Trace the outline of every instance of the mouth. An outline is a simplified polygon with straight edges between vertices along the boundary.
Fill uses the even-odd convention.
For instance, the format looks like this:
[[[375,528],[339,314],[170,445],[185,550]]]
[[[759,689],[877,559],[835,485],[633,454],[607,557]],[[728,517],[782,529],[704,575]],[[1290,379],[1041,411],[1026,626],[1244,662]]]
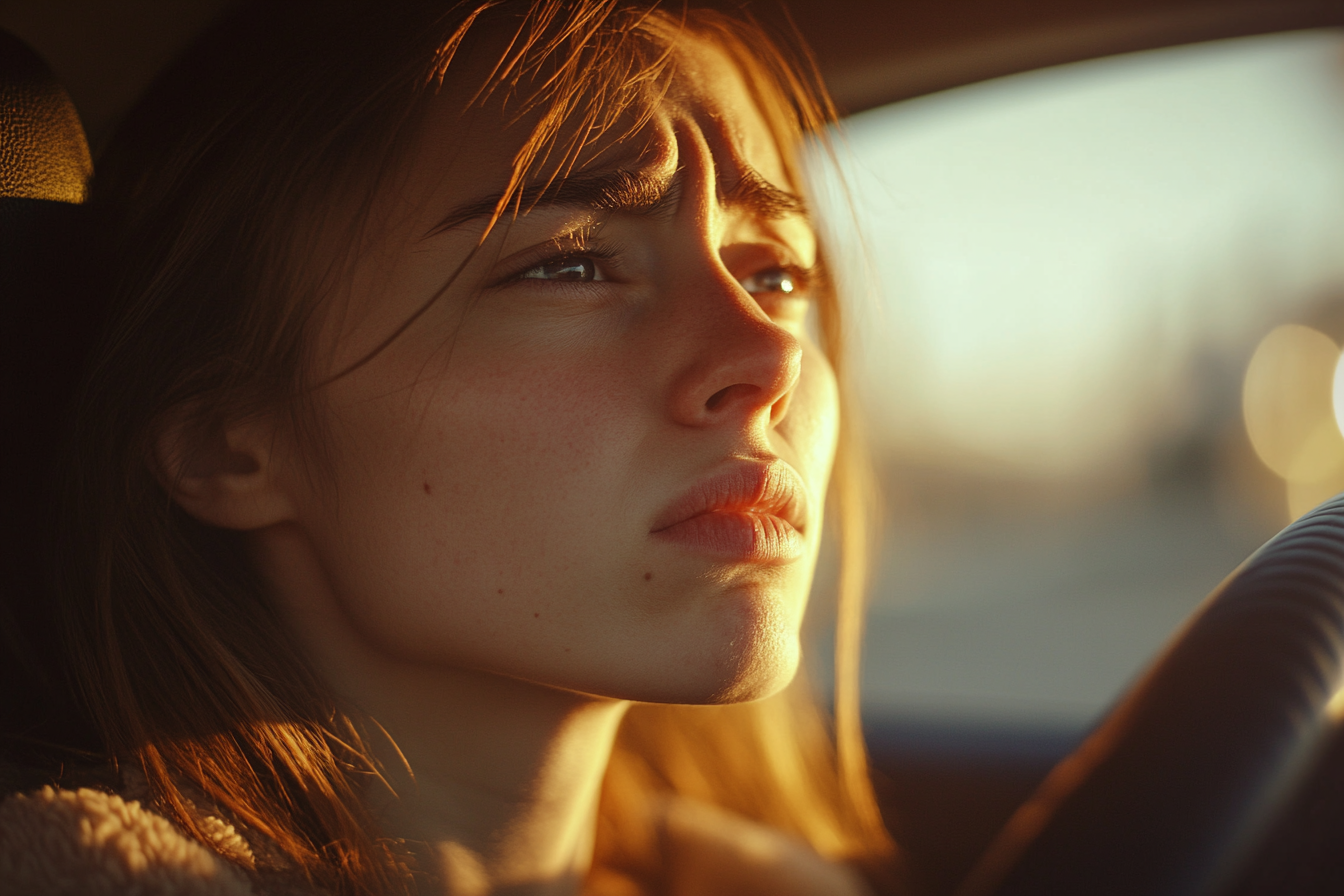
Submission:
[[[664,510],[655,521],[650,532],[656,538],[725,560],[771,564],[792,562],[806,552],[805,534],[809,519],[806,489],[797,473],[781,460],[766,461],[739,461],[728,469],[697,483]]]

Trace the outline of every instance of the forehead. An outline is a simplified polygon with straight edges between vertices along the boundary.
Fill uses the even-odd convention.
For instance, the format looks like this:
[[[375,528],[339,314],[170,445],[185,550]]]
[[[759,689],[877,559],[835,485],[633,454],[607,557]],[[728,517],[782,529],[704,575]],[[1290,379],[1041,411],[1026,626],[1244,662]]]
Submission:
[[[576,98],[552,97],[521,113],[509,105],[517,93],[498,89],[483,102],[463,109],[461,97],[474,94],[492,69],[488,53],[478,53],[428,106],[410,174],[414,194],[442,203],[494,192],[511,183],[520,154],[530,149],[536,156],[522,174],[525,185],[552,183],[577,174],[608,169],[634,170],[670,178],[678,171],[679,141],[702,137],[713,161],[714,174],[720,184],[731,185],[750,175],[786,190],[794,189],[777,138],[753,98],[741,71],[724,50],[705,39],[681,32],[670,36],[650,34],[650,41],[663,41],[669,62],[660,80],[647,79],[614,110],[603,101],[614,91],[598,77],[586,87],[589,93]],[[564,100],[569,113],[556,123],[547,120]]]
[[[669,107],[694,122],[705,137],[722,176],[724,168],[745,164],[778,187],[791,188],[779,143],[780,136],[773,132],[749,91],[744,75],[723,50],[704,40],[687,38],[678,44],[676,55],[677,67],[667,98]],[[731,180],[741,172],[728,171]]]

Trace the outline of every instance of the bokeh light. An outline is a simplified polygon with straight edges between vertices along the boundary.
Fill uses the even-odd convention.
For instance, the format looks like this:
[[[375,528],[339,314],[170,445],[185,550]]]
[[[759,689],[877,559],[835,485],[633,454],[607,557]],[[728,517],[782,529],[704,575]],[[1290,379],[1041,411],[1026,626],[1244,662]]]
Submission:
[[[1344,488],[1344,439],[1336,419],[1333,391],[1341,350],[1327,335],[1308,327],[1290,324],[1274,328],[1258,345],[1247,368],[1243,384],[1243,414],[1248,436],[1259,459],[1271,470],[1285,480],[1289,515],[1295,518]]]
[[[1333,380],[1332,401],[1336,424],[1340,431],[1344,435],[1344,353],[1341,353],[1336,363]]]

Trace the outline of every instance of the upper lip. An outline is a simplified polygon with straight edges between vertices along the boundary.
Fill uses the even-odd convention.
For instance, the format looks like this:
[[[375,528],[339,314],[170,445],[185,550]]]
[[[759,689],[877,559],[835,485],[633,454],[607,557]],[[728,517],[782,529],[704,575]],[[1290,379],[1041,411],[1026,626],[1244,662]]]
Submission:
[[[717,512],[756,512],[772,515],[784,520],[800,532],[804,532],[808,521],[807,490],[798,474],[787,464],[777,459],[761,461],[739,461],[723,471],[699,481],[673,502],[657,517],[650,531],[655,533],[706,513]]]

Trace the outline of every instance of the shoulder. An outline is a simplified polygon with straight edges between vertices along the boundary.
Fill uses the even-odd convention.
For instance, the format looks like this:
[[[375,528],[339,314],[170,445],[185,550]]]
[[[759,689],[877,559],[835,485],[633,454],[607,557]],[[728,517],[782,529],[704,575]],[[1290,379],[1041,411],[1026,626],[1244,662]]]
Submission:
[[[0,803],[0,894],[117,894],[125,892],[170,893],[191,896],[245,896],[254,890],[241,868],[184,834],[164,816],[119,795],[89,788],[69,789],[46,786],[30,792],[10,795]],[[231,855],[247,848],[232,827],[215,818],[216,825],[205,825],[220,850]]]

